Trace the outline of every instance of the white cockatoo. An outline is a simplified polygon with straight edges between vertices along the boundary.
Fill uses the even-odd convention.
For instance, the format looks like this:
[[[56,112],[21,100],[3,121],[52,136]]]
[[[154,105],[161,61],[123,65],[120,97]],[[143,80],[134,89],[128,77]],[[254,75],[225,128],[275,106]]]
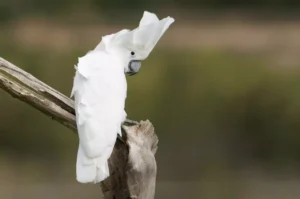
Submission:
[[[97,183],[107,178],[109,174],[108,160],[112,152],[118,133],[121,137],[121,124],[126,120],[125,103],[127,88],[127,84],[125,74],[133,75],[139,71],[142,60],[146,59],[163,34],[174,21],[170,16],[160,20],[155,14],[145,11],[139,25],[139,27],[133,30],[122,30],[116,33],[102,37],[102,40],[96,48],[79,59],[76,69],[71,97],[74,96],[75,100],[76,122],[78,130],[79,140],[79,145],[77,157],[76,170],[77,181],[83,183]]]

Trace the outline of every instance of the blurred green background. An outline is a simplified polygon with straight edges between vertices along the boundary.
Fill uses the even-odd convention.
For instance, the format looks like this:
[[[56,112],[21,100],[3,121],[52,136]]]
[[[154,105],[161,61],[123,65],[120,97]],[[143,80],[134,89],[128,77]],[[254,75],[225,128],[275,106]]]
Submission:
[[[213,1],[177,0],[146,1],[142,0],[114,1],[102,0],[54,0],[50,1],[32,0],[0,0],[0,56],[15,64],[68,96],[71,90],[75,65],[79,57],[95,47],[100,41],[103,35],[110,34],[125,28],[136,28],[144,10],[157,13],[160,18],[168,16],[174,17],[176,21],[165,34],[148,59],[143,62],[141,71],[138,75],[128,78],[128,97],[126,103],[126,110],[130,119],[137,120],[149,119],[155,126],[160,141],[157,156],[158,170],[156,198],[219,199],[254,199],[299,198],[300,190],[300,20],[300,1],[293,0],[277,1],[255,1],[217,0]],[[0,90],[0,196],[7,199],[22,198],[62,198],[101,198],[101,191],[99,185],[84,185],[76,182],[75,167],[78,140],[76,135],[66,128]]]

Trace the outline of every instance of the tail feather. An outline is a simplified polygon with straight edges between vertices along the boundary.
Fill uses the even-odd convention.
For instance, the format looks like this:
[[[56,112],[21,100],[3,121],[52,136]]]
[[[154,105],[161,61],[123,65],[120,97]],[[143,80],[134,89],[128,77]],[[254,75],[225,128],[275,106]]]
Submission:
[[[83,183],[97,183],[102,181],[106,179],[109,175],[109,169],[107,159],[103,161],[103,158],[90,158],[86,156],[82,148],[79,143],[76,167],[76,177],[78,182]]]
[[[104,164],[99,166],[98,164],[97,169],[96,176],[96,180],[95,184],[96,183],[100,182],[106,179],[109,175],[109,169],[107,160]]]

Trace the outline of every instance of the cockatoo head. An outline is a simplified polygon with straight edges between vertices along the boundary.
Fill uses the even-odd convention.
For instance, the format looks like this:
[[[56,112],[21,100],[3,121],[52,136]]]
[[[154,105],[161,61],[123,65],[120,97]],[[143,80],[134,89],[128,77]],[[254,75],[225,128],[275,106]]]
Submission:
[[[174,19],[170,17],[167,17],[161,20],[160,21],[155,14],[145,11],[139,25],[136,29],[130,31],[130,30],[125,29],[113,34],[102,37],[101,43],[97,46],[95,50],[100,49],[104,49],[109,52],[117,55],[124,65],[124,70],[126,74],[132,75],[136,74],[139,70],[141,66],[141,61],[146,59],[164,33],[168,28],[174,21]]]

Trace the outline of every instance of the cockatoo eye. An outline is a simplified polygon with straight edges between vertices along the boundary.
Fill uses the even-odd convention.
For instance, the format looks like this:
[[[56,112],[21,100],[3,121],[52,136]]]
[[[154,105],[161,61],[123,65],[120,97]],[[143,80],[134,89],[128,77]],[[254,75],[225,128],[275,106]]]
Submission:
[[[131,51],[131,54],[132,56],[135,55],[135,52]]]

